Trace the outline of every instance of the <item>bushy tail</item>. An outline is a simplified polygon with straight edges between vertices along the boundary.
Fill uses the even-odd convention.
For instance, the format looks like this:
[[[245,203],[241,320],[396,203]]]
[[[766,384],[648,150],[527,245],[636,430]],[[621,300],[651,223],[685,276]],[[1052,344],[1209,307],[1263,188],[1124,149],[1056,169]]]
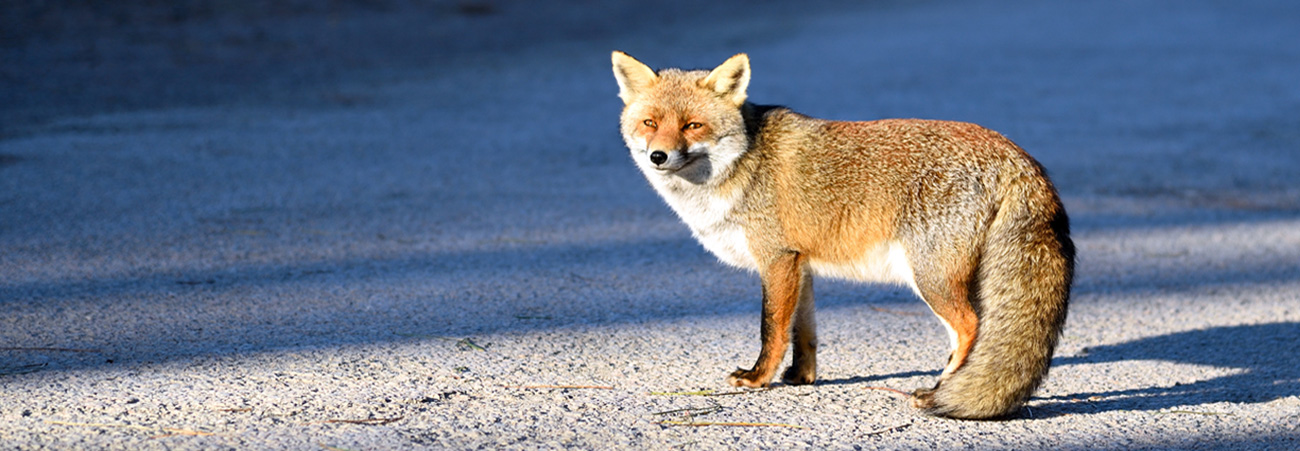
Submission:
[[[1075,249],[1069,237],[1068,219],[1049,181],[1021,179],[1011,187],[992,223],[985,241],[976,279],[978,330],[973,348],[965,363],[935,389],[929,413],[956,418],[983,419],[1002,417],[1016,412],[1044,380],[1065,319],[1074,263]]]

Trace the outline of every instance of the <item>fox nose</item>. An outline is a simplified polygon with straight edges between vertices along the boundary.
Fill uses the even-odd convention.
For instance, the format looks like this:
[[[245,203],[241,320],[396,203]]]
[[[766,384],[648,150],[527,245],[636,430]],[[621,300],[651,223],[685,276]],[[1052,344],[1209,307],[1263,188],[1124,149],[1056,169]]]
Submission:
[[[668,156],[665,152],[661,151],[653,151],[649,156],[650,161],[655,164],[658,165],[662,164],[668,160]]]

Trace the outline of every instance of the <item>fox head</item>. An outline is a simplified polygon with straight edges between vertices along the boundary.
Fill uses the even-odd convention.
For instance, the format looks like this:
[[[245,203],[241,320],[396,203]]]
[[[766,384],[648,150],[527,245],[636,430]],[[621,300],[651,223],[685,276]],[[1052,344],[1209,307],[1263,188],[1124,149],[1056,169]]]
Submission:
[[[718,179],[745,150],[748,143],[742,111],[747,95],[746,90],[751,76],[748,56],[738,53],[711,71],[686,71],[675,69],[664,69],[657,72],[623,52],[615,51],[612,55],[613,71],[625,106],[621,118],[621,131],[635,162],[652,182],[657,177],[679,177],[695,184],[701,184]]]

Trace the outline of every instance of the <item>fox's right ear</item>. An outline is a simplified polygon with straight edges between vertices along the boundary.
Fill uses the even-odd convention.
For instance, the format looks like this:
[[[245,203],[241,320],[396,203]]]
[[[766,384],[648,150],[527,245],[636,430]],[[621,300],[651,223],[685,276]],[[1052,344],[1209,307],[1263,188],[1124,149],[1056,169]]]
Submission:
[[[637,95],[644,90],[659,77],[649,66],[620,51],[613,51],[611,57],[615,76],[620,90],[619,95],[626,104],[630,104]]]

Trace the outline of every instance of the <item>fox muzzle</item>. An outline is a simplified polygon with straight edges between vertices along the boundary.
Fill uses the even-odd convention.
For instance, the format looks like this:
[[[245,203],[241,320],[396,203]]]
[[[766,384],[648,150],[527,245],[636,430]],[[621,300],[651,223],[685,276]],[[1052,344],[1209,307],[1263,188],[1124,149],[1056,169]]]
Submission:
[[[666,162],[669,158],[668,154],[662,151],[654,151],[649,154],[649,159],[652,163],[656,165],[660,165]]]

